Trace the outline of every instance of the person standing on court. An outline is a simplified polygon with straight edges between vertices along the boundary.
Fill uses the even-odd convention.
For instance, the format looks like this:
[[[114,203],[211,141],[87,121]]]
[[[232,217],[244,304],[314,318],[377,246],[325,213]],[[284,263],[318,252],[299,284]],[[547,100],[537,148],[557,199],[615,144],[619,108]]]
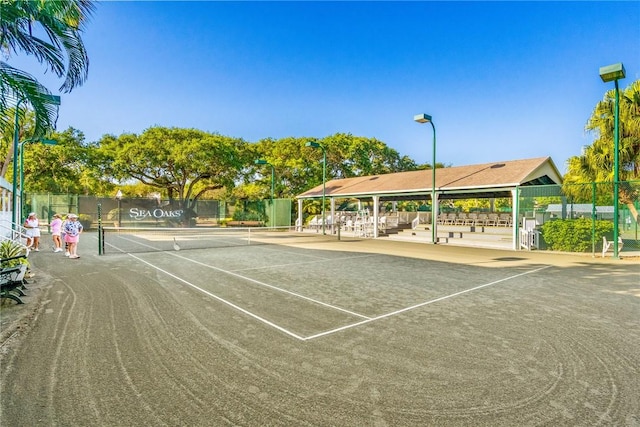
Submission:
[[[62,229],[62,222],[61,215],[57,213],[53,215],[53,218],[50,224],[52,236],[54,247],[54,252],[60,252],[63,250],[62,247],[61,235]]]
[[[30,212],[23,226],[26,228],[27,242],[26,241],[27,247],[32,247],[35,252],[39,251],[39,244],[40,234],[39,221],[37,217],[35,212]]]
[[[64,227],[65,236],[65,240],[68,244],[69,259],[76,259],[80,258],[77,254],[77,246],[79,239],[79,237],[83,230],[83,227],[79,220],[77,214],[69,214],[67,218],[68,219]]]

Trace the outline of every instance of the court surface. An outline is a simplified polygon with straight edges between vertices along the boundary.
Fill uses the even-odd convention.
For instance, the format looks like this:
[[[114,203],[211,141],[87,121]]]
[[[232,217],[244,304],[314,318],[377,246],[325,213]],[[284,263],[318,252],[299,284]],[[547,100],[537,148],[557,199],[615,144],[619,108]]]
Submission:
[[[41,310],[20,344],[4,358],[2,373],[2,425],[136,425],[356,426],[475,425],[498,426],[529,425],[640,425],[640,264],[632,260],[596,259],[558,254],[498,251],[382,241],[307,237],[290,245],[263,245],[126,254],[117,252],[98,257],[95,236],[86,233],[81,243],[81,260],[68,260],[58,254],[40,252],[31,261],[49,280]]]

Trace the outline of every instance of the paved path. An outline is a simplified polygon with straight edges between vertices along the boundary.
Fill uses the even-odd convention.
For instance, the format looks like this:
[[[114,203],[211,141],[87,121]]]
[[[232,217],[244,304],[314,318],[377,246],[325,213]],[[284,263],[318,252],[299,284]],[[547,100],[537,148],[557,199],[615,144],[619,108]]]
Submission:
[[[38,277],[24,306],[3,308],[1,422],[2,426],[207,426],[230,425],[253,426],[438,426],[593,425],[640,426],[640,264],[635,260],[594,259],[588,256],[503,251],[355,239],[300,244],[307,251],[271,246],[263,247],[263,256],[248,263],[230,249],[217,252],[212,262],[206,251],[184,251],[180,253],[96,256],[94,235],[85,234],[81,243],[81,260],[69,260],[60,255],[42,251],[31,257]],[[335,331],[316,338],[316,331]],[[338,331],[340,325],[359,325]],[[294,331],[302,340],[282,331]]]

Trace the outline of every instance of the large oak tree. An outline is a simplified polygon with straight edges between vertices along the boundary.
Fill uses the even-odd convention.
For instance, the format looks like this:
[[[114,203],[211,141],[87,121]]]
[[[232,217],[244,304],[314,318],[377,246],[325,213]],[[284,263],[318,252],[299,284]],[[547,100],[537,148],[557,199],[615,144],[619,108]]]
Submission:
[[[104,175],[123,183],[129,182],[133,179],[143,183],[167,196],[173,205],[187,212],[187,220],[192,214],[196,200],[208,191],[223,188],[232,189],[239,178],[241,172],[251,160],[252,155],[247,151],[247,145],[242,139],[229,137],[214,133],[210,133],[194,129],[151,127],[140,134],[105,135],[99,142],[99,150]]]

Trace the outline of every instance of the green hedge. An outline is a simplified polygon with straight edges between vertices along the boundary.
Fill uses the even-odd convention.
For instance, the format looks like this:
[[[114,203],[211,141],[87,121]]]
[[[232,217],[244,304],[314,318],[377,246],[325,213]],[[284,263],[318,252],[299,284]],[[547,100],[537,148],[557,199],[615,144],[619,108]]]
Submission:
[[[588,218],[581,218],[577,219],[553,220],[545,223],[542,227],[542,236],[549,249],[557,251],[576,252],[588,252],[592,250],[592,220]],[[596,249],[601,248],[602,244],[602,237],[606,235],[609,240],[613,232],[613,223],[609,221],[595,220],[595,235]]]

